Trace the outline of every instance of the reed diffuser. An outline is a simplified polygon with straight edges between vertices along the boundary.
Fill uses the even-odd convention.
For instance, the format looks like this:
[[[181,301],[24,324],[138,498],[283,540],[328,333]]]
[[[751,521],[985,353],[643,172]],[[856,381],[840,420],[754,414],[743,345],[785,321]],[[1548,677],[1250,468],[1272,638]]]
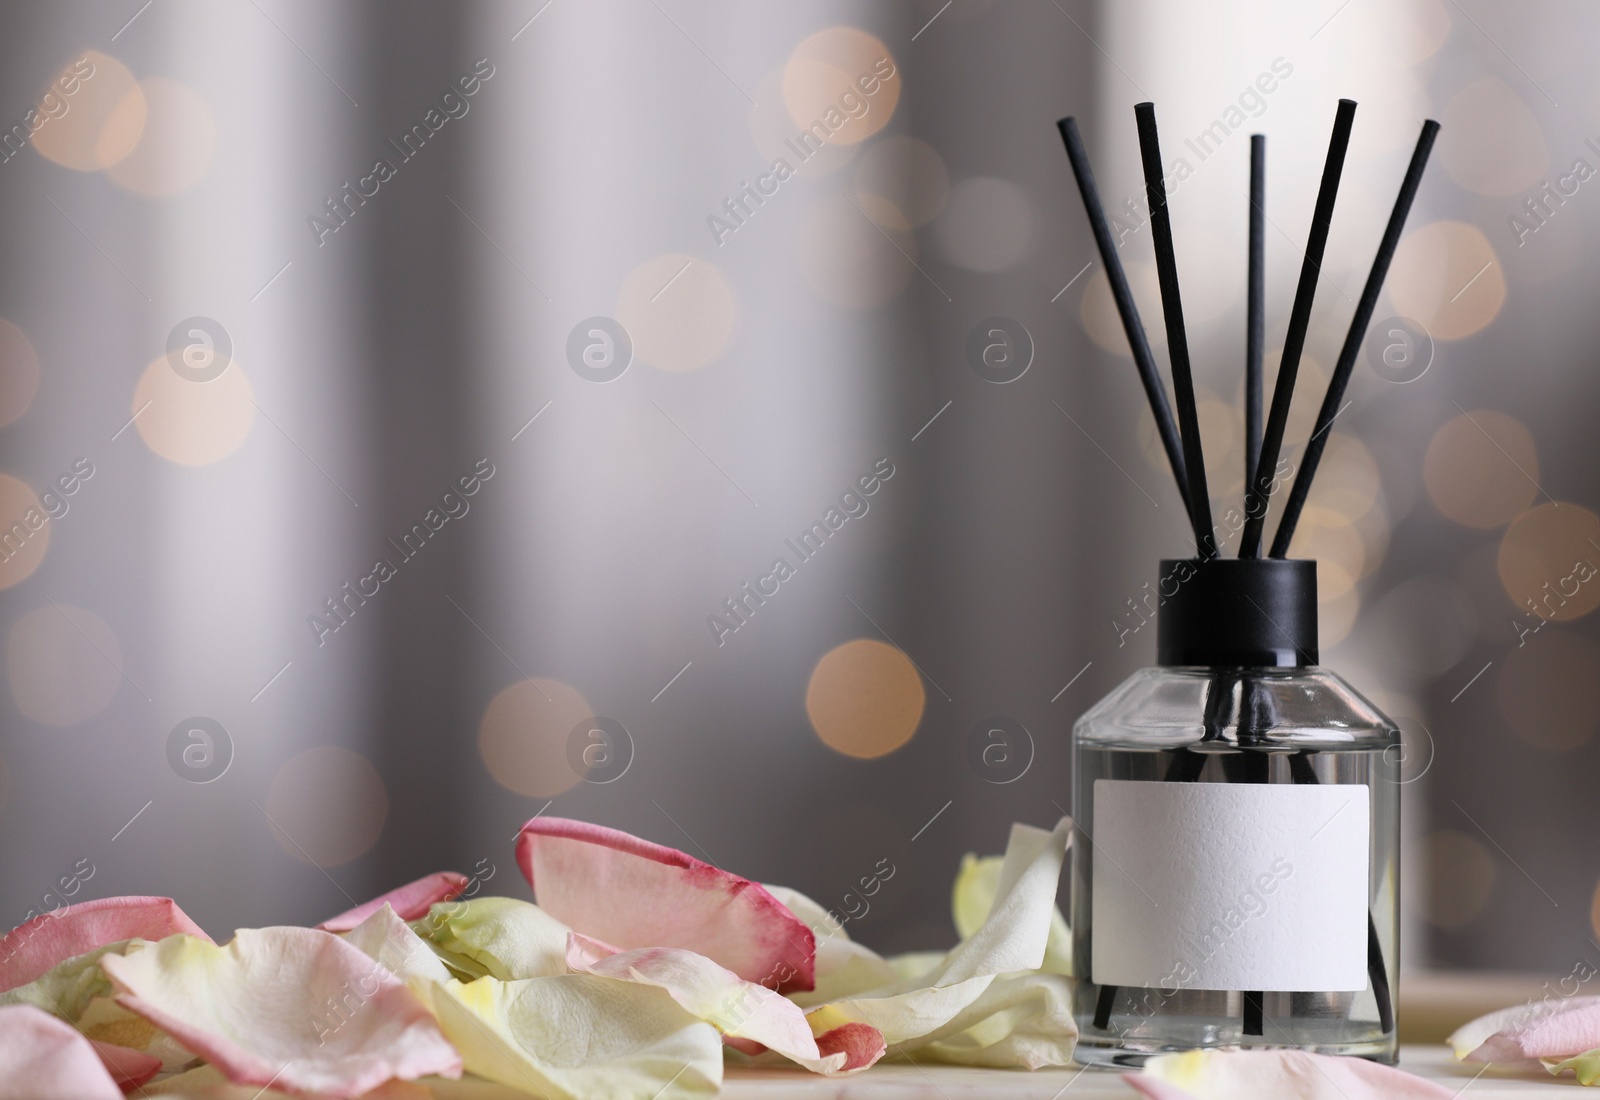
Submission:
[[[1158,666],[1138,671],[1085,713],[1073,727],[1073,817],[1083,835],[1074,850],[1072,894],[1078,1062],[1132,1067],[1159,1053],[1198,1048],[1295,1048],[1395,1062],[1394,976],[1398,961],[1399,786],[1394,771],[1400,734],[1392,721],[1330,670],[1318,667],[1315,562],[1286,556],[1439,127],[1424,123],[1299,466],[1281,459],[1284,433],[1357,105],[1340,100],[1271,400],[1263,426],[1265,138],[1251,138],[1245,409],[1246,494],[1238,558],[1223,559],[1209,501],[1154,106],[1135,106],[1170,363],[1176,422],[1121,264],[1074,118],[1058,123],[1139,375],[1195,537],[1196,557],[1159,563]],[[1267,557],[1261,554],[1265,521],[1275,493],[1293,477]]]

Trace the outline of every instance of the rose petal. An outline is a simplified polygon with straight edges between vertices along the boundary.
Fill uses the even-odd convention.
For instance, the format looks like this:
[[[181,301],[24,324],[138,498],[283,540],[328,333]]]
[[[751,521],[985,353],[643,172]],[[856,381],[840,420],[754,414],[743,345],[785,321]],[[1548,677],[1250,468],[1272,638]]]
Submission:
[[[181,932],[209,941],[209,937],[169,898],[132,896],[106,898],[77,904],[35,917],[0,939],[0,993],[34,981],[61,962],[116,942],[132,939],[159,940]]]
[[[453,902],[436,905],[424,919],[415,923],[416,931],[437,946],[448,962],[471,977],[491,976],[503,981],[566,974],[566,948],[569,929],[538,906],[513,898],[484,897],[465,902]]]
[[[104,1053],[111,1052],[131,1076],[138,1077],[148,1057],[158,1069],[178,1069],[195,1060],[194,1056],[145,1019],[125,1010],[110,999],[113,987],[99,965],[104,956],[148,947],[147,941],[135,939],[104,946],[62,962],[32,982],[0,994],[0,1004],[29,1005],[70,1023]],[[127,1051],[132,1057],[122,1058],[119,1051]]]
[[[822,1050],[802,1010],[788,999],[760,985],[745,980],[706,957],[681,948],[647,948],[618,952],[574,932],[569,939],[568,962],[577,970],[621,981],[638,982],[663,989],[685,1010],[715,1027],[735,1048],[754,1055],[765,1047],[816,1073],[833,1076],[866,1068],[882,1057],[886,1049],[882,1035],[866,1024],[853,1024],[828,1032],[828,1050]]]
[[[79,1023],[93,1001],[110,995],[110,984],[101,971],[99,964],[101,957],[107,954],[121,954],[132,944],[146,941],[136,940],[104,945],[82,954],[63,960],[30,982],[0,993],[0,1004],[28,1004],[75,1024]]]
[[[282,927],[239,931],[232,942],[221,947],[187,936],[175,936],[122,957],[107,955],[100,964],[113,983],[116,1002],[160,1026],[189,1049],[205,1057],[235,1083],[346,1097],[360,1095],[395,1077],[406,1081],[430,1074],[459,1076],[462,1062],[424,1006],[399,979],[339,937],[314,929]]]
[[[1072,983],[1063,976],[1044,972],[995,977],[977,998],[917,1044],[917,1058],[960,1065],[1033,1070],[1048,1066],[1062,1066],[1071,1063],[1078,1031],[1071,1010]]]
[[[982,857],[969,853],[963,859],[952,892],[952,913],[958,936],[965,939],[975,934],[987,918],[995,899],[1004,862],[1003,857],[994,856]],[[1058,907],[1053,909],[1042,969],[1049,973],[1071,976],[1071,933]]]
[[[1299,1051],[1196,1051],[1154,1057],[1145,1066],[1142,1074],[1126,1074],[1125,1081],[1150,1100],[1451,1100],[1453,1094],[1445,1087],[1388,1066],[1353,1057],[1338,1057]]]
[[[1575,1056],[1559,1060],[1543,1060],[1546,1069],[1554,1075],[1559,1075],[1567,1070],[1572,1070],[1579,1083],[1589,1087],[1600,1081],[1600,1049],[1587,1051]]]
[[[1559,1003],[1543,1001],[1506,1008],[1475,1019],[1454,1032],[1448,1040],[1459,1060],[1475,1062],[1508,1062],[1532,1059],[1563,1059],[1600,1047],[1600,995],[1569,998]]]
[[[653,1097],[664,1094],[710,1096],[720,1089],[723,1067],[722,1045],[716,1031],[681,1008],[664,991],[644,984],[614,981],[584,973],[504,982],[486,976],[466,985],[456,980],[428,986],[426,993],[444,1031],[460,1050],[467,1072],[551,1100],[616,1100]]]
[[[0,1100],[121,1100],[122,1092],[98,1056],[93,1045],[68,1024],[30,1005],[0,1006]]]
[[[1045,958],[1062,863],[1072,824],[1064,818],[1051,832],[1022,825],[1013,826],[989,915],[973,934],[929,968],[925,960],[891,983],[816,1007],[807,1016],[814,1034],[851,1022],[867,1023],[879,1029],[897,1056],[937,1044],[936,1058],[961,1064],[1007,1066],[1061,1064],[1069,1057],[1076,1030],[1065,1004],[1066,979],[1055,975],[1000,976],[1038,970]]]
[[[142,1085],[152,1079],[162,1068],[162,1059],[143,1051],[100,1041],[89,1040],[93,1048],[119,1089],[127,1091]]]
[[[800,892],[787,887],[765,884],[764,888],[812,930],[816,947],[813,990],[805,992],[790,991],[789,996],[795,1003],[807,1008],[885,985],[895,980],[896,974],[890,962],[865,946],[851,940],[842,923],[816,902]]]
[[[460,873],[447,871],[432,874],[390,891],[327,920],[315,927],[323,930],[338,933],[350,931],[386,904],[392,907],[400,918],[407,921],[419,919],[427,914],[433,904],[457,898],[468,885],[468,878]]]
[[[427,942],[417,935],[409,925],[401,919],[389,905],[385,904],[345,935],[344,939],[403,981],[449,981],[451,976],[446,967]]]
[[[706,956],[745,979],[783,992],[811,990],[814,984],[815,942],[811,930],[763,887],[670,848],[644,841],[621,831],[567,819],[538,817],[524,825],[517,843],[517,860],[543,909],[574,930],[626,949],[661,946],[683,948]]]

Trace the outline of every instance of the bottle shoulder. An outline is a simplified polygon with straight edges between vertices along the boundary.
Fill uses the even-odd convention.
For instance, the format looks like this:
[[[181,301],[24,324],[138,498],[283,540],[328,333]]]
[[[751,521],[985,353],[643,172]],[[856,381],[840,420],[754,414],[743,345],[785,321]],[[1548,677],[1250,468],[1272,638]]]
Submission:
[[[1136,671],[1083,714],[1073,726],[1076,743],[1171,748],[1207,741],[1308,748],[1381,750],[1401,743],[1396,724],[1336,673],[1319,666],[1276,669],[1216,669],[1185,667],[1149,667]]]

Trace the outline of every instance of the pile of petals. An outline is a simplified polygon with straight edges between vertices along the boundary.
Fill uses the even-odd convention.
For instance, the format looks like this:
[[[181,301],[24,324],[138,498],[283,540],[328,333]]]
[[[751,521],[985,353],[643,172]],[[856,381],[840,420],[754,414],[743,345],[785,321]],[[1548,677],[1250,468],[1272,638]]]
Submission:
[[[1151,1058],[1140,1074],[1125,1076],[1130,1086],[1149,1100],[1452,1100],[1457,1095],[1443,1086],[1390,1067],[1354,1057],[1331,1056],[1293,1050],[1194,1051]]]
[[[1541,1065],[1555,1075],[1571,1070],[1582,1085],[1600,1084],[1600,995],[1546,999],[1493,1012],[1468,1023],[1451,1035],[1449,1040],[1458,1061],[1528,1067]]]
[[[886,1057],[1029,1069],[1069,1062],[1076,1035],[1069,1008],[1066,926],[1053,903],[1071,828],[1014,826],[1004,858],[967,859],[956,882],[954,906],[960,941],[952,950],[887,959],[852,941],[826,909],[794,890],[759,885],[678,852],[611,829],[569,820],[536,817],[519,834],[515,855],[537,901],[469,896],[466,876],[442,871],[311,927],[245,929],[218,946],[168,898],[121,897],[83,903],[37,917],[0,939],[0,1100],[117,1100],[130,1090],[145,1095],[222,1095],[231,1084],[265,1095],[336,1097],[413,1095],[403,1083],[477,1078],[547,1098],[709,1096],[720,1089],[725,1062],[801,1067],[826,1077],[857,1073]]]

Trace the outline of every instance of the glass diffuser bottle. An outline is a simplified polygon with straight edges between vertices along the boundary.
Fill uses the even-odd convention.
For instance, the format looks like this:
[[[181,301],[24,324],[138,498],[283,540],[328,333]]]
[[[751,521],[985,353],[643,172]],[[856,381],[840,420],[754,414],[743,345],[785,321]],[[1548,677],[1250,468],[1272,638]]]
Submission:
[[[1394,978],[1398,959],[1399,732],[1391,721],[1335,674],[1318,667],[1316,563],[1287,558],[1293,536],[1440,126],[1425,121],[1296,472],[1280,453],[1356,106],[1339,101],[1268,416],[1263,426],[1265,137],[1252,134],[1245,383],[1245,509],[1236,559],[1219,558],[1219,528],[1213,522],[1153,103],[1135,106],[1177,417],[1175,422],[1075,121],[1058,123],[1134,361],[1195,537],[1197,558],[1163,562],[1158,592],[1157,667],[1138,671],[1074,725],[1072,815],[1080,834],[1073,853],[1072,911],[1078,1062],[1133,1067],[1160,1053],[1200,1048],[1285,1047],[1395,1062]],[[1265,518],[1274,492],[1295,474],[1268,555],[1262,556]]]
[[[1291,1047],[1393,1062],[1397,1054],[1392,981],[1398,962],[1399,733],[1392,722],[1334,673],[1317,666],[1315,562],[1258,558],[1163,561],[1158,614],[1158,667],[1139,670],[1081,717],[1073,730],[1073,816],[1083,834],[1073,850],[1072,898],[1078,1062],[1129,1067],[1162,1052],[1213,1047]]]

